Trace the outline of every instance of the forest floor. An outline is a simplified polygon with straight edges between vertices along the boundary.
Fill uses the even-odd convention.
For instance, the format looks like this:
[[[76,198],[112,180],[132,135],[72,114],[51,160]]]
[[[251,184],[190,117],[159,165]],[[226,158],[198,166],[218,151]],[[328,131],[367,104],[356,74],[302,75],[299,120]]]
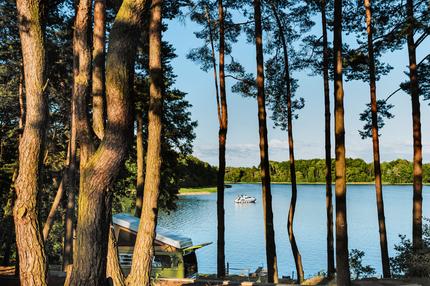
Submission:
[[[257,283],[254,281],[248,281],[249,279],[245,277],[237,277],[232,279],[227,281],[226,280],[198,279],[158,279],[155,285],[160,286],[216,286],[220,285],[227,286],[225,285],[238,286],[251,286],[255,285],[262,286],[271,286],[274,284],[261,283]],[[394,279],[383,279],[369,278],[367,279],[356,280],[351,284],[354,286],[430,286],[430,278]],[[19,286],[19,278],[15,276],[15,269],[13,266],[9,267],[0,266],[0,286]],[[329,281],[323,277],[314,277],[306,280],[302,285],[321,285],[334,286],[337,284],[333,281]],[[55,275],[49,275],[48,285],[53,286],[62,286],[64,282],[64,277],[59,277]],[[291,284],[291,281],[281,280],[278,285],[298,285],[296,284]]]

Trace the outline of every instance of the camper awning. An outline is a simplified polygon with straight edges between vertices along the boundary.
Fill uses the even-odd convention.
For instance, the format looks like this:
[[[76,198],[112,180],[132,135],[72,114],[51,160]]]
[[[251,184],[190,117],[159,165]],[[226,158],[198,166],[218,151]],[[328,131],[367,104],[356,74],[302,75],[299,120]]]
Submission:
[[[160,227],[157,227],[156,232],[156,240],[161,242],[172,246],[179,249],[183,249],[192,246],[192,242],[191,238],[186,237],[179,235]],[[127,229],[135,233],[137,233],[139,225],[140,219],[130,214],[126,213],[122,213],[113,215],[113,224],[114,224]]]

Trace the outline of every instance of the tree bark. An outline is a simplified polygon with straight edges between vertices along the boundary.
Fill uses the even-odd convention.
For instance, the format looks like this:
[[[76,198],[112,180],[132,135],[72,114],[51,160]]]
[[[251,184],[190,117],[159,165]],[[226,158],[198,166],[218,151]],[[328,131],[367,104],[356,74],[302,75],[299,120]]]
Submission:
[[[61,180],[57,190],[56,195],[50,209],[48,216],[44,225],[42,233],[43,235],[43,240],[46,241],[52,228],[54,221],[55,215],[60,204],[64,193],[63,182],[63,180]]]
[[[80,194],[78,204],[78,212],[77,235],[74,254],[74,265],[69,285],[103,285],[106,281],[106,264],[109,222],[107,219],[106,198],[107,189],[118,173],[125,159],[128,143],[129,131],[132,127],[132,107],[131,86],[137,43],[136,38],[138,37],[142,14],[145,9],[146,0],[124,0],[118,12],[110,34],[109,48],[107,53],[106,80],[107,122],[103,139],[99,147],[86,164],[81,172]]]
[[[93,42],[93,51],[92,58],[93,62],[92,77],[92,81],[93,125],[93,131],[100,140],[104,137],[104,127],[105,117],[104,113],[105,89],[104,64],[105,66],[105,29],[106,7],[106,0],[94,0],[94,19]]]
[[[77,137],[80,149],[80,166],[81,172],[83,167],[88,161],[93,152],[91,128],[89,122],[87,107],[87,100],[90,94],[91,72],[91,18],[92,0],[79,0],[78,4],[76,8],[76,13],[73,34],[73,69],[74,75],[72,102],[75,106],[76,117],[75,121],[77,133]]]
[[[259,129],[260,165],[260,169],[262,185],[262,197],[265,228],[266,252],[268,275],[268,283],[278,283],[278,276],[277,261],[275,239],[275,234],[273,222],[272,199],[271,193],[270,176],[270,170],[268,152],[267,125],[266,120],[265,98],[264,87],[264,64],[262,38],[261,9],[261,0],[253,0],[254,10],[255,31],[256,51],[257,73],[257,78],[256,82],[257,86],[257,93],[258,113]]]
[[[423,244],[422,239],[422,149],[420,109],[419,90],[419,86],[416,59],[416,47],[414,39],[415,20],[414,15],[414,5],[413,0],[407,0],[407,15],[408,19],[407,40],[409,60],[410,93],[412,105],[413,140],[413,207],[412,238],[414,251],[417,251],[421,249]]]
[[[148,286],[152,283],[150,278],[152,262],[152,258],[154,254],[153,245],[156,230],[158,209],[158,201],[161,173],[161,142],[162,120],[163,92],[163,82],[162,59],[161,53],[162,45],[161,39],[162,23],[162,0],[152,0],[149,27],[149,67],[151,83],[150,84],[150,99],[148,117],[148,140],[145,183],[142,213],[133,254],[133,259],[131,271],[126,281],[127,285],[137,285]]]
[[[334,85],[335,111],[335,145],[336,161],[335,165],[336,173],[336,183],[335,187],[336,199],[336,253],[337,275],[337,284],[346,286],[350,285],[350,277],[348,247],[347,220],[346,195],[346,162],[344,116],[344,97],[342,73],[342,0],[335,0],[334,3]]]
[[[277,12],[277,8],[271,1],[271,8],[276,20],[279,31],[284,57],[284,73],[287,89],[286,93],[287,95],[287,127],[289,151],[290,168],[291,182],[292,194],[291,198],[287,224],[288,233],[293,255],[297,273],[297,282],[301,284],[304,280],[304,274],[301,256],[295,238],[293,224],[297,198],[297,187],[295,166],[293,133],[292,118],[292,102],[291,83],[289,67],[288,50],[284,31],[284,27],[280,18]]]
[[[143,126],[143,115],[141,110],[138,110],[136,115],[137,127],[136,141],[137,171],[136,194],[136,201],[135,216],[140,217],[141,215],[143,199],[145,170],[144,165],[145,161],[144,159]]]
[[[390,268],[385,220],[382,186],[382,179],[380,161],[379,141],[377,100],[376,93],[376,86],[375,65],[373,41],[372,20],[372,13],[370,0],[365,0],[364,4],[366,11],[366,23],[368,38],[368,51],[369,67],[370,89],[371,108],[372,116],[372,139],[373,149],[374,165],[375,183],[376,197],[378,217],[379,233],[380,238],[381,258],[384,279],[390,277]]]
[[[327,228],[327,276],[330,278],[334,277],[335,272],[334,253],[333,207],[332,200],[332,177],[331,168],[332,164],[331,159],[331,122],[330,105],[329,82],[329,58],[328,47],[327,30],[326,7],[326,0],[321,0],[321,7],[322,28],[323,38],[323,70],[324,92],[325,120],[325,159],[326,171],[325,175],[326,185],[326,206]]]
[[[219,28],[219,67],[220,89],[221,113],[221,117],[219,129],[219,161],[217,187],[217,213],[218,229],[217,252],[217,277],[225,277],[225,222],[224,199],[224,183],[226,163],[225,152],[226,154],[226,142],[228,122],[227,103],[226,93],[224,63],[225,65],[225,54],[224,9],[222,0],[218,0]]]
[[[125,277],[120,266],[118,249],[114,231],[113,227],[111,224],[109,231],[108,253],[107,264],[107,273],[108,285],[117,286],[125,286]]]
[[[39,1],[29,1],[17,0],[18,21],[23,60],[26,96],[26,122],[19,146],[19,167],[18,176],[15,184],[16,194],[15,206],[13,210],[16,236],[16,240],[20,263],[20,284],[25,285],[47,285],[47,267],[43,239],[38,219],[37,197],[39,190],[39,179],[43,157],[46,133],[46,126],[48,118],[48,108],[47,99],[44,94],[45,82],[45,57],[44,34],[42,26],[42,9]]]

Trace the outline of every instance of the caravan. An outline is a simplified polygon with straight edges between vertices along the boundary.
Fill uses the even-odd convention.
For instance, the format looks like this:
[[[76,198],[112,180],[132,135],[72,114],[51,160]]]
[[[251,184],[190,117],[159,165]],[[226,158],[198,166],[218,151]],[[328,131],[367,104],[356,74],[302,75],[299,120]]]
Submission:
[[[160,227],[156,228],[156,236],[154,242],[154,256],[152,266],[152,276],[163,278],[180,278],[195,277],[198,272],[197,258],[195,251],[212,243],[206,243],[198,245],[193,245],[191,238],[178,235]],[[134,247],[140,219],[132,215],[124,213],[113,215],[113,222],[115,234],[117,242],[121,267],[126,274],[130,272]]]

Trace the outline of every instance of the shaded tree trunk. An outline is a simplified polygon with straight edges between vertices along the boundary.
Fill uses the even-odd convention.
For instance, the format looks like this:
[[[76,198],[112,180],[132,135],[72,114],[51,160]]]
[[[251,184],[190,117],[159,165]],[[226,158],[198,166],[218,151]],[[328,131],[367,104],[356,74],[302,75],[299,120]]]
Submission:
[[[346,286],[350,285],[350,277],[348,247],[347,220],[346,195],[346,162],[344,116],[344,97],[342,73],[342,0],[335,0],[334,3],[334,83],[335,115],[335,147],[336,161],[335,165],[336,175],[336,183],[335,187],[336,201],[336,254],[337,276],[337,284]]]
[[[413,140],[413,206],[412,239],[414,252],[421,249],[423,244],[422,239],[422,155],[421,122],[419,93],[419,88],[416,59],[416,45],[414,39],[415,18],[414,17],[414,5],[413,0],[407,0],[407,15],[408,19],[407,40],[409,60],[410,93],[412,105]]]
[[[16,4],[17,8],[19,31],[23,58],[26,98],[26,116],[24,129],[19,146],[19,167],[18,176],[15,184],[16,196],[15,206],[13,210],[16,236],[16,240],[20,263],[20,284],[25,285],[47,285],[47,267],[43,239],[38,219],[37,197],[39,190],[39,179],[43,157],[46,133],[46,126],[48,118],[48,108],[47,99],[44,92],[46,82],[44,34],[42,26],[42,8],[39,1],[29,1],[17,0]]]
[[[292,102],[291,83],[289,67],[288,50],[284,31],[284,27],[277,12],[277,7],[271,2],[272,13],[274,14],[279,31],[284,57],[284,73],[287,89],[287,127],[289,152],[291,183],[292,193],[289,210],[287,226],[289,238],[295,263],[297,274],[297,279],[298,283],[302,283],[304,279],[304,274],[301,256],[295,238],[293,224],[297,198],[297,188],[295,164],[292,118]]]
[[[143,205],[136,241],[133,254],[133,260],[130,273],[126,281],[128,285],[150,286],[151,282],[150,278],[153,254],[154,254],[153,245],[156,230],[158,210],[158,202],[161,174],[161,142],[162,120],[163,92],[163,77],[161,51],[162,47],[161,39],[162,23],[162,0],[152,0],[149,24],[149,69],[151,82],[150,85],[150,97],[148,117],[148,141],[146,165],[146,170]]]
[[[224,9],[222,0],[218,0],[219,26],[219,67],[220,89],[221,113],[219,132],[219,162],[217,182],[217,215],[218,229],[217,252],[217,277],[225,277],[225,222],[224,199],[224,183],[226,163],[225,152],[226,154],[226,143],[228,120],[227,105],[224,64],[225,62],[225,54]]]
[[[106,210],[106,191],[118,173],[125,159],[128,143],[129,131],[132,127],[132,109],[131,86],[137,43],[136,38],[138,37],[142,14],[145,9],[146,0],[124,0],[118,12],[111,30],[106,68],[106,85],[107,121],[104,137],[98,149],[90,158],[81,171],[80,190],[78,205],[78,211],[77,234],[74,255],[74,265],[69,285],[103,285],[106,281],[106,263],[109,226],[106,213],[110,210]]]
[[[108,253],[107,262],[107,277],[109,285],[118,286],[125,286],[125,277],[120,266],[118,249],[114,231],[113,226],[111,224],[109,231]]]
[[[327,30],[326,7],[326,0],[321,0],[321,7],[322,28],[323,38],[323,70],[324,92],[325,120],[325,164],[326,168],[325,172],[326,188],[326,207],[327,229],[327,275],[329,278],[334,277],[335,272],[334,253],[334,238],[333,215],[332,192],[332,177],[331,168],[332,164],[331,159],[331,122],[330,105],[329,82],[329,58],[328,47]]]
[[[136,194],[136,201],[135,216],[140,218],[142,209],[143,198],[144,186],[144,171],[145,173],[144,165],[145,161],[144,159],[143,124],[143,115],[141,110],[138,110],[136,116],[137,126],[136,141],[137,171]]]
[[[257,86],[258,119],[259,125],[260,169],[262,185],[262,197],[264,217],[266,248],[266,254],[268,274],[268,283],[277,283],[278,279],[277,258],[276,254],[275,235],[273,221],[272,201],[270,179],[270,170],[268,154],[267,124],[266,121],[265,97],[264,88],[264,65],[263,54],[262,35],[261,12],[261,0],[253,0],[254,10],[255,31],[256,51],[257,73],[257,78],[256,82]]]
[[[44,225],[42,233],[43,235],[43,240],[46,241],[52,228],[54,221],[55,215],[61,202],[64,192],[63,184],[63,180],[61,180],[57,190],[56,195],[52,204],[47,218]]]
[[[104,137],[104,130],[105,114],[104,116],[105,86],[104,68],[105,60],[105,32],[106,10],[106,0],[94,0],[94,18],[93,41],[93,51],[92,58],[93,62],[92,77],[92,81],[93,125],[92,123],[93,131],[100,140]]]
[[[376,89],[375,64],[373,42],[372,19],[371,5],[370,0],[365,0],[364,3],[366,11],[366,23],[368,38],[368,51],[369,67],[370,89],[372,120],[372,136],[373,152],[374,164],[375,184],[378,219],[380,242],[382,267],[384,278],[390,278],[390,267],[388,251],[386,227],[385,222],[384,206],[382,188],[382,179],[380,161],[379,141],[377,100],[376,93]]]

